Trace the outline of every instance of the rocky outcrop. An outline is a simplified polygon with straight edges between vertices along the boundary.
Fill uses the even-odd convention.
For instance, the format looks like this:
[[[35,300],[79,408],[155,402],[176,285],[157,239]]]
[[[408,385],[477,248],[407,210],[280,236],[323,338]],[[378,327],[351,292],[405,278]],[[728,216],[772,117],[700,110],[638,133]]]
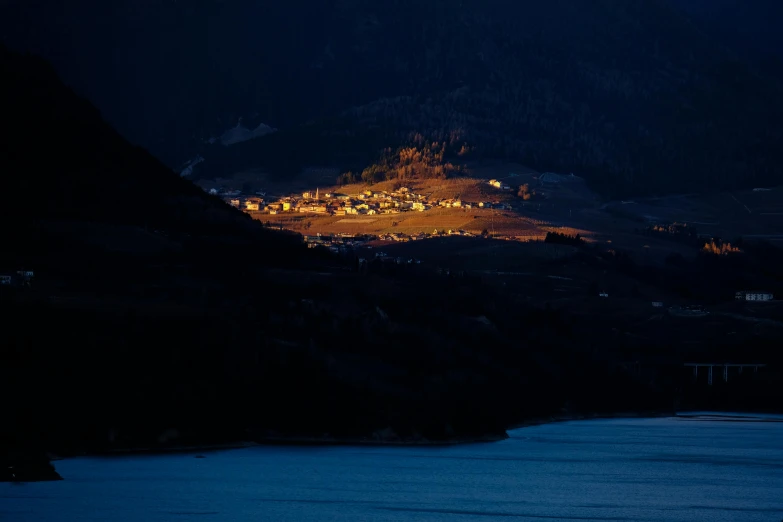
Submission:
[[[17,453],[0,457],[0,482],[32,482],[43,481],[62,480],[62,478],[57,472],[46,455],[38,453]]]

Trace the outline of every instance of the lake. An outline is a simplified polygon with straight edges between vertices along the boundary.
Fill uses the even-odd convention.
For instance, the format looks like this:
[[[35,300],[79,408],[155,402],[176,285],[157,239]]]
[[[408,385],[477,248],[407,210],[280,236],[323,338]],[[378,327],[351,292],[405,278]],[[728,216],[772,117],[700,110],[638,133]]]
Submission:
[[[204,453],[201,459],[192,454],[67,459],[54,463],[64,481],[26,484],[0,484],[0,519],[17,522],[160,521],[238,522],[245,521],[464,521],[521,520],[742,521],[777,522],[783,520],[783,416],[699,415],[670,418],[593,420],[557,423],[514,430],[503,442],[445,447],[301,447],[269,446]]]

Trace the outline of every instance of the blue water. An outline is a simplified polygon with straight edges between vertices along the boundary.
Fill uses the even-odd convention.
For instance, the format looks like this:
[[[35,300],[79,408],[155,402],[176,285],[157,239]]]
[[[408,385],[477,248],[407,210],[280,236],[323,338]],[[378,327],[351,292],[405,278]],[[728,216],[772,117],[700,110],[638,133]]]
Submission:
[[[687,418],[580,421],[530,427],[510,432],[511,439],[497,443],[427,448],[357,447],[262,447],[206,453],[203,459],[191,454],[68,459],[55,463],[65,481],[17,485],[0,483],[0,520],[17,522],[162,521],[465,521],[520,520],[773,521],[783,521],[783,417],[736,418],[703,416]]]

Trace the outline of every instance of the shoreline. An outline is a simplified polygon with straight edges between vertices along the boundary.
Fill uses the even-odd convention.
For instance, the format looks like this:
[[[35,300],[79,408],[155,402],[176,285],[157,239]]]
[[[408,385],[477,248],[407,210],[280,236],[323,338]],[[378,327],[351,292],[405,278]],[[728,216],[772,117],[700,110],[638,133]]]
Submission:
[[[50,455],[50,461],[55,461],[83,457],[114,457],[144,455],[185,454],[198,454],[218,451],[243,449],[266,446],[339,446],[394,447],[438,447],[499,442],[510,438],[509,432],[529,427],[566,422],[592,420],[673,418],[705,415],[736,414],[740,412],[700,411],[665,412],[659,411],[650,412],[625,412],[594,414],[567,414],[533,418],[511,425],[502,433],[481,436],[459,437],[443,440],[431,440],[423,438],[414,440],[396,439],[375,439],[367,437],[352,437],[344,438],[292,436],[266,436],[250,440],[213,444],[203,444],[161,447],[142,447],[120,448],[98,451],[91,451],[66,455]]]
[[[668,412],[652,411],[650,412],[623,412],[600,414],[566,414],[548,417],[543,417],[535,418],[521,422],[509,427],[507,431],[542,425],[573,421],[596,420],[623,419],[659,418],[678,417],[678,412],[674,411]]]
[[[505,431],[501,434],[471,437],[462,437],[446,440],[431,440],[427,439],[413,440],[382,440],[367,438],[338,438],[269,436],[247,441],[240,441],[231,443],[199,445],[137,448],[121,448],[99,451],[91,451],[69,455],[52,455],[49,460],[54,461],[84,457],[113,457],[143,455],[156,455],[186,453],[204,453],[218,451],[243,449],[266,446],[384,446],[388,447],[429,446],[451,446],[465,444],[472,444],[498,442],[510,438]]]

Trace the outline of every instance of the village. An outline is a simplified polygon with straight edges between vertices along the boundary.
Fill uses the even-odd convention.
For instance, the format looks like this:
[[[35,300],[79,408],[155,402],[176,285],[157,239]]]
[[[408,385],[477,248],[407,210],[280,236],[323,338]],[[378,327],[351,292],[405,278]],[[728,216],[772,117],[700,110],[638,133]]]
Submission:
[[[428,195],[416,193],[409,188],[404,186],[392,191],[382,190],[365,190],[359,193],[347,194],[334,191],[322,192],[318,189],[302,193],[301,196],[283,196],[267,202],[265,193],[248,196],[243,196],[237,191],[219,192],[215,189],[208,191],[214,195],[222,196],[227,203],[248,213],[253,214],[259,213],[273,215],[290,212],[295,213],[308,213],[318,215],[342,215],[349,216],[398,214],[404,212],[423,212],[436,208],[493,208],[501,210],[512,210],[511,205],[499,202],[485,201],[464,201],[458,197],[433,199]],[[493,178],[485,183],[502,191],[509,192],[513,188]]]
[[[481,181],[481,185],[492,187],[486,197],[465,199],[457,195],[453,197],[433,197],[433,193],[418,193],[405,185],[392,190],[364,190],[348,193],[331,190],[322,191],[318,189],[304,192],[300,195],[269,198],[261,192],[251,196],[242,196],[235,191],[219,193],[214,190],[210,192],[221,197],[230,205],[243,211],[271,228],[288,228],[279,220],[287,215],[293,219],[346,216],[340,223],[360,225],[374,219],[403,214],[414,215],[435,210],[442,212],[451,210],[466,212],[476,210],[513,211],[514,207],[508,199],[516,194],[510,186],[495,179]],[[379,241],[404,242],[451,236],[473,237],[477,236],[505,240],[531,240],[510,235],[483,233],[475,230],[471,231],[437,220],[433,229],[413,231],[338,233],[334,231],[314,234],[299,230],[309,247],[323,246],[336,253],[346,253],[366,243]],[[264,220],[264,216],[276,216],[271,220]]]

